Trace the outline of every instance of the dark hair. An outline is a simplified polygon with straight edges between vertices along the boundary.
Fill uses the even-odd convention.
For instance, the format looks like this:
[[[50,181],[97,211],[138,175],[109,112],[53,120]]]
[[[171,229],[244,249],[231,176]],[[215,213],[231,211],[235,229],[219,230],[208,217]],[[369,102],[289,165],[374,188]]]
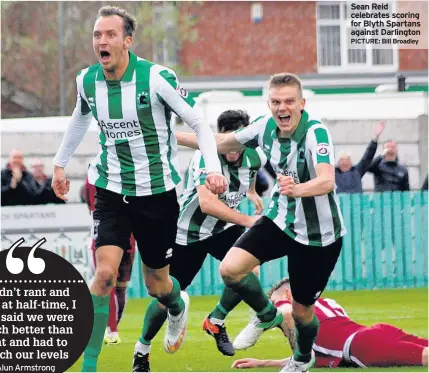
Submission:
[[[222,113],[218,118],[217,123],[218,132],[222,133],[225,132],[233,131],[237,130],[242,127],[247,127],[249,124],[250,118],[246,111],[240,110],[227,110]]]
[[[272,286],[272,287],[267,294],[268,298],[271,298],[272,294],[279,289],[284,285],[290,286],[290,282],[289,278],[285,277]]]
[[[297,86],[302,96],[302,85],[301,81],[297,75],[290,73],[281,73],[273,75],[272,75],[268,83],[268,87],[271,88],[277,86]]]
[[[97,19],[100,17],[106,17],[116,15],[120,16],[123,20],[124,28],[124,32],[125,36],[133,36],[137,25],[134,17],[127,12],[127,11],[116,6],[104,6],[98,10]]]

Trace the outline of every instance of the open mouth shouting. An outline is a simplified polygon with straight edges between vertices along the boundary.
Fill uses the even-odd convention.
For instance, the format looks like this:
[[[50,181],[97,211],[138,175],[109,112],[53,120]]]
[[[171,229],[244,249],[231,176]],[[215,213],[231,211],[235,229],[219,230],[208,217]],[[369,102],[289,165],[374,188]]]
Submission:
[[[290,119],[291,119],[290,115],[286,114],[279,114],[278,116],[279,120],[282,125],[288,125],[290,123]]]
[[[100,51],[101,62],[104,64],[108,63],[110,61],[111,57],[110,52],[106,51]]]

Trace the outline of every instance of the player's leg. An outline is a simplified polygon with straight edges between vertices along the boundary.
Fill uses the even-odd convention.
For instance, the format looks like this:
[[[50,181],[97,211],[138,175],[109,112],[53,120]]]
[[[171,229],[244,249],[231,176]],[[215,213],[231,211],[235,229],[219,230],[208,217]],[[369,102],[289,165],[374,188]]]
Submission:
[[[427,347],[420,344],[409,341],[403,339],[405,333],[400,329],[388,324],[377,324],[358,332],[353,339],[350,349],[350,359],[358,364],[368,367],[408,366],[427,366]]]
[[[241,301],[241,297],[228,287],[226,285],[222,292],[219,302],[204,321],[203,324],[203,329],[210,335],[214,337],[218,350],[223,354],[229,356],[233,356],[235,352],[232,344],[229,339],[224,321],[227,316]],[[239,238],[245,231],[245,228],[237,225],[230,227],[211,238],[211,243],[208,247],[208,253],[218,260],[222,261],[230,249]]]
[[[297,347],[289,364],[285,366],[284,371],[304,371],[309,369],[314,363],[315,358],[312,347],[317,335],[319,327],[319,322],[314,312],[314,304],[324,290],[326,286],[340,254],[342,246],[342,239],[340,238],[329,246],[323,247],[313,247],[301,244],[291,239],[289,244],[290,250],[288,261],[288,267],[290,278],[291,291],[293,296],[292,307],[292,314],[295,324],[295,329],[296,343]]]
[[[176,239],[177,223],[179,212],[176,192],[174,189],[168,192],[145,197],[140,197],[135,201],[129,201],[133,208],[132,230],[136,239],[143,263],[143,273],[148,293],[155,298],[168,309],[168,323],[164,340],[164,349],[171,353],[177,351],[185,336],[189,306],[189,296],[185,293],[181,294],[180,285],[176,279],[169,275],[169,264],[173,255],[173,247]]]
[[[129,221],[126,207],[122,200],[122,196],[106,190],[97,189],[96,200],[96,210],[93,215],[94,219],[94,236],[96,243],[96,268],[94,280],[90,288],[94,310],[94,322],[91,336],[83,355],[83,363],[82,370],[87,372],[96,371],[97,360],[102,347],[104,334],[108,319],[110,294],[116,282],[118,267],[123,255],[123,251],[129,249],[130,222]]]
[[[288,249],[287,245],[284,245],[284,241],[288,236],[277,227],[271,220],[266,217],[261,217],[247,232],[242,235],[231,250],[227,253],[220,266],[220,272],[225,283],[229,288],[240,296],[244,302],[248,304],[256,313],[256,319],[251,322],[240,334],[234,342],[234,349],[240,349],[247,348],[255,344],[263,331],[274,327],[281,324],[283,317],[281,313],[275,307],[264,292],[258,278],[252,271],[257,266],[265,262],[285,256]],[[270,245],[267,245],[267,237],[270,237]]]
[[[116,281],[115,287],[113,287],[110,293],[109,306],[109,313],[107,327],[104,339],[104,344],[119,344],[120,342],[117,325],[118,323],[117,319],[118,309],[116,294],[115,290],[119,283]]]
[[[118,308],[117,323],[119,324],[123,314],[126,305],[127,299],[127,285],[131,278],[132,269],[135,255],[136,246],[136,242],[133,235],[131,235],[130,242],[131,250],[125,252],[119,268],[119,275],[117,283],[115,290],[117,300]]]
[[[150,370],[149,359],[150,350],[152,341],[158,333],[167,318],[167,310],[165,306],[159,303],[158,299],[154,298],[146,309],[141,336],[135,346],[133,366],[133,371],[142,372]],[[182,290],[185,290],[191,283],[194,278],[201,268],[206,256],[206,252],[202,243],[198,242],[187,246],[175,245],[173,251],[173,256],[170,263],[170,275],[179,282]]]

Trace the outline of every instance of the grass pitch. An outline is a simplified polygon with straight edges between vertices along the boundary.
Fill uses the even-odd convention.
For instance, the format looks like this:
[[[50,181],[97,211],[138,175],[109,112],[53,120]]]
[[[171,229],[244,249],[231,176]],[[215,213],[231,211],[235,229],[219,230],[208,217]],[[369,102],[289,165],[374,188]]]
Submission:
[[[224,372],[228,371],[243,372],[242,370],[232,370],[231,365],[236,358],[251,357],[262,359],[279,359],[289,356],[291,352],[287,341],[278,329],[266,332],[255,346],[246,351],[238,351],[234,357],[225,357],[216,350],[214,339],[203,332],[201,326],[203,320],[218,301],[218,296],[205,296],[203,297],[191,297],[191,302],[187,334],[184,343],[176,354],[167,354],[162,348],[165,325],[152,343],[151,356],[151,371],[156,372]],[[414,289],[361,291],[335,292],[327,292],[322,295],[326,298],[333,298],[344,307],[349,316],[357,322],[366,325],[382,322],[392,324],[420,337],[428,338],[428,289]],[[134,346],[141,333],[143,315],[148,303],[149,299],[136,299],[128,301],[123,318],[119,326],[119,332],[123,343],[115,346],[104,346],[101,353],[98,366],[98,372],[131,372],[132,360]],[[231,341],[250,320],[250,314],[248,306],[242,303],[227,317],[226,325]],[[416,371],[427,372],[427,368],[413,367],[378,369],[347,369],[351,371],[401,371],[405,372]],[[81,368],[81,358],[67,371],[72,372],[79,372]],[[245,371],[279,371],[279,368],[244,370]],[[328,371],[333,369],[312,369],[311,371]]]

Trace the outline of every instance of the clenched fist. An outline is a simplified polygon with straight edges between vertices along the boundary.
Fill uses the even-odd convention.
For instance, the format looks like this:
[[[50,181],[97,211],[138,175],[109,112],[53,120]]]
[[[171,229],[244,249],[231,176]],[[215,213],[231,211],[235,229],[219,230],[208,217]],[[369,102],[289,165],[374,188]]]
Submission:
[[[221,194],[225,192],[227,188],[228,184],[227,180],[222,174],[214,172],[207,174],[205,185],[212,193],[217,194]]]
[[[295,195],[295,183],[293,177],[289,176],[279,175],[277,177],[277,181],[279,186],[280,194],[286,196],[290,197],[294,197]]]

